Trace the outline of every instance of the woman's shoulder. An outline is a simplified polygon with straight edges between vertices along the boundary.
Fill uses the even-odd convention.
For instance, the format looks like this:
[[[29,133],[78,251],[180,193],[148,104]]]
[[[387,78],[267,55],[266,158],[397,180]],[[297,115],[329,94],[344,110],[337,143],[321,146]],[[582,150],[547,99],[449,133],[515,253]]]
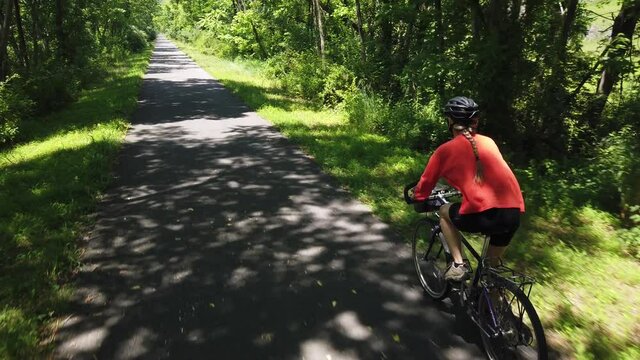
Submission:
[[[496,144],[494,140],[490,137],[485,135],[479,134],[477,134],[473,137],[475,137],[476,141],[487,143],[495,145]]]
[[[489,136],[477,133],[474,136],[475,138],[485,140],[492,141],[494,140],[490,137]]]
[[[436,152],[440,152],[445,151],[448,149],[456,146],[456,141],[457,143],[458,136],[454,137],[441,144],[437,147]]]

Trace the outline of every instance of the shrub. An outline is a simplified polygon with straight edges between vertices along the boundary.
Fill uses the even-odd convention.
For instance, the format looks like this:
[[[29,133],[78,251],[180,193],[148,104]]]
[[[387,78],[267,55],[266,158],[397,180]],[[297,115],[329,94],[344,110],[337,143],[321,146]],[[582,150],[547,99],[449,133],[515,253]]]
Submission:
[[[156,40],[157,36],[157,32],[155,28],[151,27],[147,27],[149,28],[144,29],[144,31],[147,36],[147,38],[148,42],[152,42]]]
[[[217,40],[214,34],[210,32],[206,31],[200,31],[194,40],[193,45],[200,51],[205,54],[209,55],[213,55],[220,56],[217,50]]]
[[[622,243],[624,251],[628,254],[640,260],[640,206],[636,205],[630,207],[629,211],[633,214],[628,217],[632,225],[629,229],[621,229],[617,231],[617,235],[619,239]]]
[[[325,83],[323,66],[322,61],[315,53],[309,52],[298,53],[293,51],[285,51],[269,59],[268,64],[268,73],[279,80],[284,90],[292,95],[315,101],[320,101],[322,97]]]
[[[143,50],[149,46],[148,41],[149,35],[135,26],[134,25],[130,25],[126,34],[125,41],[126,41],[127,49],[133,52],[139,52]]]
[[[5,146],[13,141],[18,134],[21,121],[31,113],[33,107],[33,103],[26,95],[22,86],[20,76],[14,75],[5,81],[0,83],[0,147]]]
[[[31,349],[35,349],[38,342],[37,326],[20,311],[16,309],[6,307],[0,310],[0,358],[37,358]]]
[[[198,32],[193,42],[195,47],[199,49],[203,54],[214,55],[223,58],[227,58],[231,59],[238,55],[237,50],[231,41],[226,41],[220,38],[215,33],[205,30]]]
[[[439,145],[449,139],[450,135],[447,128],[445,119],[444,119],[439,101],[434,98],[425,105],[420,105],[416,108],[418,113],[416,117],[417,123],[413,130],[410,134],[415,147],[422,149],[434,149]]]
[[[80,90],[80,82],[77,71],[73,67],[58,66],[54,64],[46,68],[39,69],[34,72],[25,86],[25,91],[29,97],[35,101],[35,112],[42,114],[54,110],[59,109],[76,99]]]
[[[387,107],[381,97],[375,95],[362,90],[357,90],[347,95],[343,107],[347,115],[348,120],[355,128],[374,132],[378,121],[386,116],[387,111]]]
[[[333,64],[329,65],[326,65],[326,75],[323,76],[324,81],[323,90],[321,95],[323,103],[330,106],[334,106],[343,102],[349,93],[351,93],[356,90],[355,83],[355,77],[353,73],[343,65]]]
[[[614,188],[619,194],[620,203],[617,204],[624,213],[628,211],[630,206],[636,205],[640,205],[640,185],[638,181],[640,177],[640,159],[636,156],[640,151],[640,142],[637,137],[637,132],[630,126],[626,126],[620,131],[612,133],[602,141],[597,150],[597,157],[594,163],[599,178],[603,180],[603,188]]]
[[[404,101],[393,103],[386,101],[380,96],[363,91],[355,91],[345,97],[344,108],[351,124],[363,130],[385,135],[391,139],[405,144],[405,146],[420,150],[433,149],[446,140],[447,136],[446,128],[443,124],[436,100],[424,105],[413,102]]]

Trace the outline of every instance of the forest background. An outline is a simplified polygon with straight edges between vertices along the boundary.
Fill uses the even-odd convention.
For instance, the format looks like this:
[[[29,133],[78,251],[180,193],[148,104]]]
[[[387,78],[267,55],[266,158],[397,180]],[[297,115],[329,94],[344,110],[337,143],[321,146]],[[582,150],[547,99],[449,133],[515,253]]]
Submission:
[[[49,348],[46,340],[69,296],[68,277],[78,266],[77,239],[101,190],[108,182],[108,171],[126,128],[127,115],[134,108],[136,91],[156,27],[180,44],[186,52],[301,146],[357,197],[370,204],[376,214],[405,234],[416,216],[398,199],[401,186],[419,177],[429,154],[448,137],[441,112],[442,104],[453,95],[474,97],[483,110],[481,132],[495,138],[524,188],[528,209],[523,226],[508,253],[510,261],[539,279],[533,295],[554,351],[567,358],[639,358],[640,222],[640,86],[637,77],[639,0],[567,0],[556,2],[537,0],[199,0],[187,1],[123,0],[0,0],[0,144],[1,149],[0,204],[0,357],[29,358]],[[34,147],[52,139],[59,144],[70,140],[63,136],[86,131],[87,144],[78,148],[79,157],[60,161],[57,155],[34,155]],[[106,107],[113,118],[99,118]]]

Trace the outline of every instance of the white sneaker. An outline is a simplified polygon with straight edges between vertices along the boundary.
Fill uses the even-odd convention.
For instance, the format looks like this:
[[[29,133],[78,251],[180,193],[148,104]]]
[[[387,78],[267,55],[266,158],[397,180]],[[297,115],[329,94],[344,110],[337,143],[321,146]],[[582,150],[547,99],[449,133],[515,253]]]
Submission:
[[[447,269],[444,274],[445,280],[454,281],[459,281],[466,280],[468,276],[468,270],[464,263],[460,264],[456,264],[452,262]]]

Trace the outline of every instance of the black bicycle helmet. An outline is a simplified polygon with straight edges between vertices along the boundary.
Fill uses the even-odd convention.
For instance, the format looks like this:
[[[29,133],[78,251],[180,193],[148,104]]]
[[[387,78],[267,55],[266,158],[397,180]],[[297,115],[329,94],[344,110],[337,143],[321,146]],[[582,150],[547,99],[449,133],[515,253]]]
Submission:
[[[444,114],[459,123],[461,122],[465,124],[469,123],[473,118],[479,117],[479,106],[472,99],[462,96],[458,96],[453,98],[448,101],[444,108]]]

